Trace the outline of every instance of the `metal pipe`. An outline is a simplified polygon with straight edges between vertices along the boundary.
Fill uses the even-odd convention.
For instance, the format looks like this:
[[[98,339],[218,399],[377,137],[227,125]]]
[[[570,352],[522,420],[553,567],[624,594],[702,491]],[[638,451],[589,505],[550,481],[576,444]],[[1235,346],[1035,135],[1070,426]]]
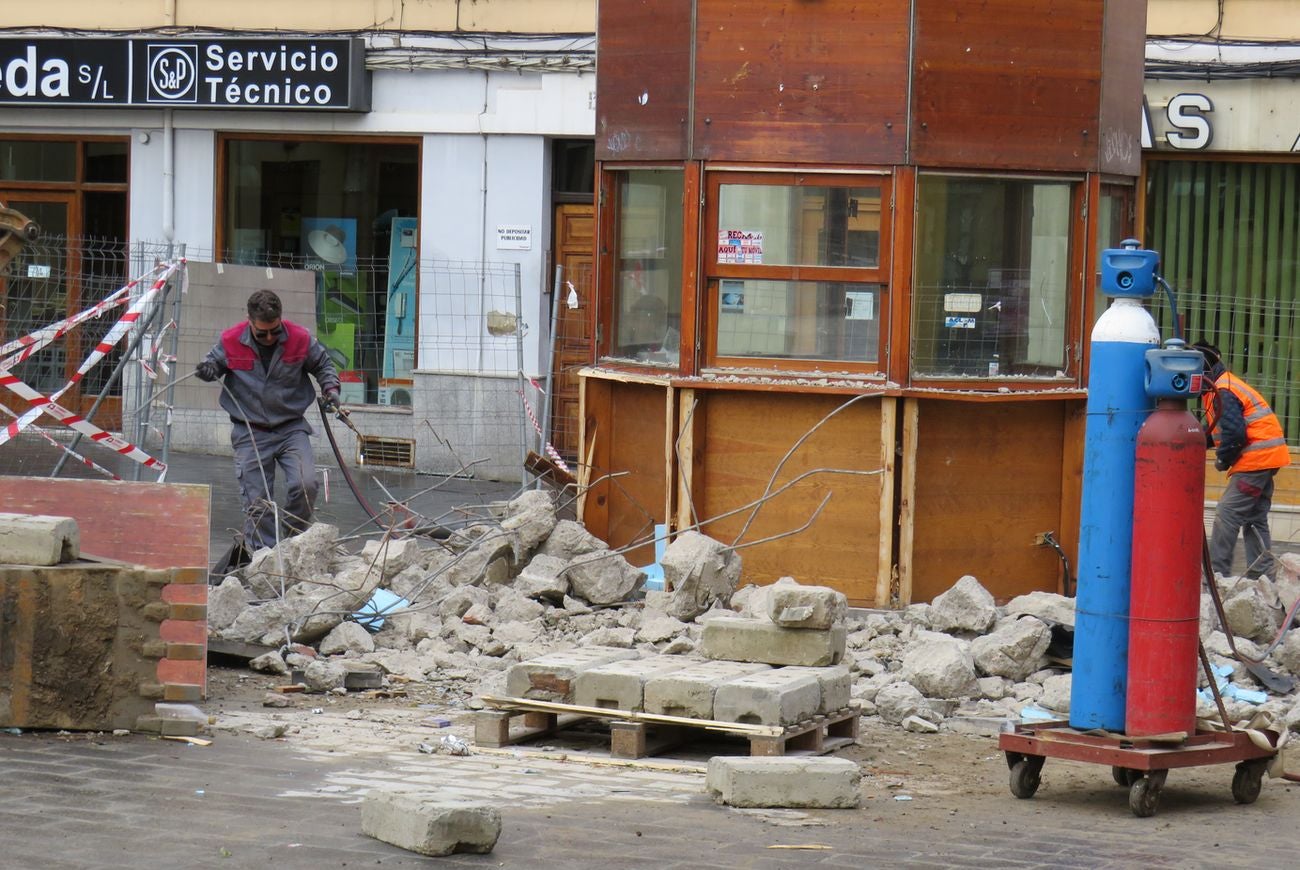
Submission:
[[[557,325],[562,283],[563,266],[557,263],[555,267],[550,323],[548,336],[549,342],[545,380],[546,390],[543,398],[542,433],[539,437],[538,452],[544,455],[546,446],[552,432],[552,397],[554,377],[554,363]],[[542,479],[539,474],[536,485],[539,489],[542,485]]]
[[[177,379],[171,378],[167,387],[166,406],[166,422],[164,426],[161,459],[164,465],[168,464],[172,429],[172,409],[174,405],[174,396]],[[182,315],[181,292],[175,292],[173,299],[173,310],[172,319],[175,324],[170,340],[169,355],[173,361],[173,365],[179,366],[178,353],[180,324]],[[183,242],[179,247],[179,256],[183,261],[186,253],[186,246]],[[180,276],[179,280],[184,281],[182,273],[186,267],[182,266],[180,271],[173,275],[173,280]]]

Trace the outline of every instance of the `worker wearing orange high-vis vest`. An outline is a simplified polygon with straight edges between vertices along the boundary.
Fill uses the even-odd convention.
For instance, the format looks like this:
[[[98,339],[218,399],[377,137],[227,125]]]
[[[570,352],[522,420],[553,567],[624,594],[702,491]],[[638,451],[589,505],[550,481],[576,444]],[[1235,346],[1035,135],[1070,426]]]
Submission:
[[[1195,344],[1205,358],[1206,391],[1202,394],[1208,445],[1216,451],[1215,468],[1229,473],[1227,485],[1218,503],[1210,542],[1211,560],[1214,571],[1224,576],[1230,575],[1238,535],[1244,535],[1248,578],[1272,573],[1273,562],[1268,518],[1277,471],[1291,462],[1281,423],[1264,398],[1245,381],[1227,370],[1216,347],[1202,341]]]

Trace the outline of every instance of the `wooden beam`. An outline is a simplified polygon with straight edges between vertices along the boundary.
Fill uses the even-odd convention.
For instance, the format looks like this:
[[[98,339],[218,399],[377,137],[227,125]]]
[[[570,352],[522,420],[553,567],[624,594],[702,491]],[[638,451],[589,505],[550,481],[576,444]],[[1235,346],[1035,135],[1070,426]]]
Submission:
[[[903,433],[899,509],[899,519],[900,532],[898,557],[899,571],[899,606],[904,607],[912,603],[912,585],[913,573],[912,552],[914,539],[915,517],[914,505],[916,481],[916,461],[919,437],[919,402],[915,397],[904,398],[903,417]]]
[[[524,710],[561,714],[568,713],[594,717],[674,725],[681,725],[755,736],[779,736],[785,732],[784,727],[701,719],[610,708],[584,706],[505,696],[485,695],[480,698],[486,705],[498,708]]]
[[[695,405],[698,400],[693,389],[676,390],[679,408],[677,416],[675,454],[676,483],[677,487],[675,529],[685,529],[697,522],[694,507],[694,500],[697,459],[696,440],[697,424],[696,417],[703,407]]]
[[[665,390],[664,460],[664,508],[663,512],[664,524],[671,527],[675,515],[676,489],[672,482],[676,479],[676,467],[675,444],[677,429],[675,389],[669,383]]]
[[[894,556],[893,549],[895,465],[897,400],[893,397],[885,397],[881,400],[880,423],[880,466],[881,470],[878,509],[878,553],[875,603],[877,607],[890,607]]]

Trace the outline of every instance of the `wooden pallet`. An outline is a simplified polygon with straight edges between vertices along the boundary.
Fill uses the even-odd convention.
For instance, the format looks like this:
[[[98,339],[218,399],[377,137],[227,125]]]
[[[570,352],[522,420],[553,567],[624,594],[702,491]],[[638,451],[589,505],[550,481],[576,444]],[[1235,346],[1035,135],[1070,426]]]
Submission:
[[[611,757],[625,759],[645,758],[700,739],[702,733],[715,732],[749,739],[750,756],[768,757],[824,754],[856,742],[859,732],[859,709],[851,707],[785,727],[725,722],[521,699],[486,696],[484,702],[495,709],[478,712],[475,722],[475,740],[478,745],[496,748],[528,742],[551,735],[587,721],[608,721]],[[512,728],[512,722],[522,717],[522,727]]]

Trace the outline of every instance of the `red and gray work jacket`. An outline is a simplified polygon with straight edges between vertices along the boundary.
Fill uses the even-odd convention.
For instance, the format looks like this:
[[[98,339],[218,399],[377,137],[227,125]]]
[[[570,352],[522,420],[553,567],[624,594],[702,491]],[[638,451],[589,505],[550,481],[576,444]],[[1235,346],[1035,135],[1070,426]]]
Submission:
[[[223,332],[220,339],[208,353],[206,359],[216,362],[224,377],[225,388],[221,392],[219,403],[235,422],[247,422],[257,429],[278,429],[295,422],[312,431],[304,416],[315,400],[316,392],[308,375],[314,377],[322,392],[339,389],[339,377],[326,349],[305,327],[282,319],[284,327],[268,365],[262,364],[257,346],[247,322],[235,325]]]

